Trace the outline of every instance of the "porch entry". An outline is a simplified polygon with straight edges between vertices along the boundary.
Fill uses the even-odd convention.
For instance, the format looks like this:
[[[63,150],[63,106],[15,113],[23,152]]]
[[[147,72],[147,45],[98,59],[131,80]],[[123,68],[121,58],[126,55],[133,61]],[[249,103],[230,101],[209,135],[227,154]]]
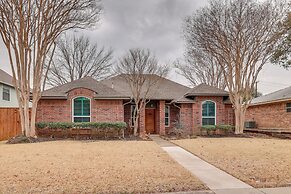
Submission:
[[[155,126],[155,109],[153,108],[148,108],[150,109],[145,109],[145,129],[147,134],[150,133],[150,134],[154,134],[156,133]]]

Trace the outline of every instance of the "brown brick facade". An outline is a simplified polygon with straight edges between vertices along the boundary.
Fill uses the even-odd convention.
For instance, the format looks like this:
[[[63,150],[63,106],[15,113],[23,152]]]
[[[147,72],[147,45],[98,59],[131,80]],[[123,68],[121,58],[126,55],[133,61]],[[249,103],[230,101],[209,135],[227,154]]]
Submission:
[[[275,103],[265,104],[261,105],[251,106],[247,109],[246,116],[246,121],[255,121],[257,125],[258,128],[269,129],[287,129],[291,130],[291,123],[290,125],[291,117],[291,112],[287,112],[286,109],[286,103],[291,103],[289,102],[279,102]]]
[[[103,122],[124,121],[124,117],[123,102],[122,100],[96,100],[93,98],[94,92],[90,90],[83,88],[80,88],[72,90],[68,93],[68,99],[53,100],[51,99],[41,99],[38,104],[37,113],[37,122],[43,121],[50,122],[72,122],[72,100],[76,97],[86,97],[91,99],[91,122]]]
[[[72,122],[72,99],[79,96],[86,97],[91,99],[91,122],[105,122],[124,121],[130,124],[131,114],[131,105],[122,100],[94,100],[94,92],[88,89],[82,88],[78,88],[68,92],[68,99],[61,99],[57,100],[47,99],[41,99],[39,102],[37,112],[37,122],[43,121],[52,122]],[[155,101],[156,106],[155,115],[155,129],[156,133],[163,135],[167,133],[178,124],[182,126],[186,134],[199,134],[202,120],[202,101],[210,100],[216,103],[216,124],[234,124],[234,112],[231,105],[228,105],[223,102],[223,97],[195,97],[195,103],[167,104],[165,100]],[[145,110],[144,108],[140,115],[139,126],[140,135],[144,136],[146,132],[145,129]],[[165,106],[170,105],[170,119],[169,126],[165,126]],[[289,118],[291,118],[291,114],[288,114]]]

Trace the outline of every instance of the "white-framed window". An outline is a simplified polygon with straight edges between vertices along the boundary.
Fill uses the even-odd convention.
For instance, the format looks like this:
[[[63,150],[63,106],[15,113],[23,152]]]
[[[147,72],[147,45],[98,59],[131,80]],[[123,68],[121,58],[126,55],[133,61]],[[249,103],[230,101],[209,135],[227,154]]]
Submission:
[[[130,119],[131,123],[130,123],[132,127],[134,125],[134,121],[136,117],[136,114],[134,114],[136,106],[137,105],[131,105],[131,119],[130,117],[131,121]]]
[[[2,97],[2,99],[6,101],[10,101],[10,88],[6,86],[3,86]]]
[[[215,102],[209,100],[202,102],[202,125],[216,125],[216,106]]]
[[[90,98],[84,97],[76,97],[75,99],[74,97],[72,104],[73,122],[90,122],[91,118],[91,102]]]
[[[291,112],[291,103],[286,103],[286,112]]]
[[[171,106],[167,105],[165,107],[165,126],[168,127],[170,126],[170,107]]]

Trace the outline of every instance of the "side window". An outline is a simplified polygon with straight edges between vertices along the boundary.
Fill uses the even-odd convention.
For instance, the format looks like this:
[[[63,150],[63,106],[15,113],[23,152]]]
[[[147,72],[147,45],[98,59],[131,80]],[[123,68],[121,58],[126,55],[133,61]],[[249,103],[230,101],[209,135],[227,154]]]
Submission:
[[[291,112],[291,103],[286,103],[286,112]]]
[[[202,104],[202,125],[215,125],[216,123],[216,106],[214,102],[210,101],[204,101]]]
[[[169,127],[170,123],[170,106],[166,105],[165,108],[165,126],[168,127]]]
[[[3,86],[3,90],[2,99],[6,101],[10,101],[10,88],[5,86]]]
[[[85,97],[78,97],[73,100],[73,111],[72,109],[73,115],[73,122],[90,122],[90,99]]]

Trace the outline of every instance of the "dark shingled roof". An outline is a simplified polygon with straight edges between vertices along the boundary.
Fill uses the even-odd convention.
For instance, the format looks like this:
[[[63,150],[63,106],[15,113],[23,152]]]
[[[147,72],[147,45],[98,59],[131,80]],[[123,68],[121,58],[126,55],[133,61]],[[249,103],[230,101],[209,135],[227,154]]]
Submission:
[[[14,87],[13,82],[13,77],[4,71],[0,69],[0,83],[1,83]]]
[[[284,101],[291,100],[291,86],[268,94],[264,95],[256,98],[252,100],[251,105],[263,104],[270,103],[278,101]]]
[[[101,81],[97,81],[91,77],[87,77],[59,86],[46,90],[42,93],[42,98],[51,99],[66,99],[69,91],[76,88],[85,88],[91,90],[95,92],[95,98],[100,99],[128,99],[132,97],[130,87],[123,76],[124,75],[118,75]],[[159,79],[158,83],[151,89],[149,96],[151,100],[168,100],[172,102],[181,103],[195,103],[195,98],[191,98],[189,97],[202,96],[221,96],[226,97],[228,96],[228,92],[205,84],[201,84],[193,88],[192,89],[183,85],[177,83],[168,79],[160,77],[156,75],[145,75],[148,76],[156,76],[155,79]]]
[[[194,96],[229,96],[228,92],[226,91],[212,86],[202,83],[188,91],[185,95],[185,97]]]
[[[157,79],[159,79],[158,83],[152,88],[150,93],[149,95],[152,100],[171,100],[181,98],[190,88],[187,87],[165,78],[160,77]],[[108,86],[109,87],[113,87],[114,90],[127,96],[132,96],[130,88],[128,84],[122,75],[117,75],[117,76],[107,79],[100,81],[102,83]],[[157,75],[145,75],[147,76],[159,76]]]
[[[42,93],[42,98],[66,98],[69,91],[76,88],[85,88],[91,90],[95,92],[95,98],[125,98],[127,97],[121,94],[109,87],[105,85],[90,77],[86,77],[59,86],[46,90]]]

